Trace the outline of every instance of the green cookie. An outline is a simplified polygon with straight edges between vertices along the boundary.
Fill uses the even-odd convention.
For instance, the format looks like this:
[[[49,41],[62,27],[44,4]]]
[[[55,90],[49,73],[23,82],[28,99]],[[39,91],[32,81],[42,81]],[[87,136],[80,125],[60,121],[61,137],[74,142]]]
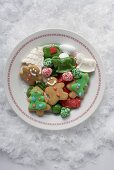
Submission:
[[[53,77],[57,77],[58,75],[58,73],[57,73],[55,68],[53,68],[52,75]]]
[[[55,104],[57,105],[52,106],[52,112],[56,114],[60,114],[62,106],[59,104]]]
[[[47,58],[52,58],[54,56],[59,56],[60,52],[60,50],[59,46],[58,46],[54,45],[56,46],[46,47],[43,48],[44,56],[45,60]],[[52,50],[52,48],[53,48],[53,49]],[[54,51],[54,49],[55,49],[55,50]]]
[[[44,91],[46,87],[46,86],[45,82],[37,82],[36,85],[42,89]]]
[[[31,92],[31,96],[29,98],[29,110],[32,111],[42,110],[46,108],[46,105],[44,97],[41,92]]]
[[[87,73],[81,73],[81,78],[76,80],[76,83],[75,83],[71,85],[71,89],[76,92],[76,93],[79,97],[83,97],[84,96],[85,88],[88,86],[90,78],[89,79],[89,74]]]
[[[75,68],[73,68],[72,71],[73,77],[76,78],[81,78],[81,73],[79,69]]]
[[[70,116],[70,109],[65,107],[62,107],[61,112],[62,113],[60,113],[62,118],[68,118],[66,117]]]
[[[75,61],[72,57],[60,58],[56,56],[55,55],[52,59],[52,60],[54,67],[55,69],[56,67],[56,72],[61,73],[63,73],[69,71],[73,69],[73,66],[75,66]]]
[[[43,63],[44,65],[44,66],[48,67],[52,67],[53,66],[52,59],[50,58],[46,58]]]
[[[31,93],[31,89],[32,90],[34,86],[30,86],[27,90],[26,94],[28,98],[29,96],[30,98]]]

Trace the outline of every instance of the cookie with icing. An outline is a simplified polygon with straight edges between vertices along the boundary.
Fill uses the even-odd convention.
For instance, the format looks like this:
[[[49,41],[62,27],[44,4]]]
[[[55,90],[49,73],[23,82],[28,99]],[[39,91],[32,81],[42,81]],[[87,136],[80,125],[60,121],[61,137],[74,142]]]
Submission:
[[[42,71],[42,76],[47,78],[51,76],[52,72],[52,69],[48,67],[47,68],[43,68]]]
[[[50,86],[45,89],[45,93],[46,93],[48,98],[48,102],[50,105],[54,105],[60,100],[66,100],[68,97],[68,93],[64,92],[63,89],[65,85],[64,83],[59,83],[55,82],[57,83],[54,82],[52,83],[48,83],[48,85],[51,84]],[[56,81],[55,79],[54,81]]]
[[[70,98],[75,98],[77,96],[76,92],[72,90],[71,86],[77,81],[75,80],[73,80],[73,81],[67,84],[66,87],[69,91],[70,91],[68,95],[69,95]]]
[[[66,100],[60,101],[60,104],[64,107],[71,108],[69,109],[79,108],[81,104],[81,99],[78,97],[74,98],[69,98]]]
[[[60,114],[62,118],[66,118],[70,116],[70,109],[66,107],[62,107],[61,110]]]
[[[57,115],[58,114],[60,114],[62,106],[58,103],[52,106],[52,112]]]
[[[77,79],[80,78],[81,78],[81,71],[79,69],[75,68],[73,68],[72,71],[73,77]]]
[[[57,82],[57,78],[55,77],[50,77],[49,79],[48,77],[46,84],[49,86],[54,86]]]
[[[29,105],[29,111],[32,112],[37,112],[35,113],[39,116],[43,116],[44,115],[44,111],[50,110],[50,105],[47,104],[45,100],[45,98],[42,92],[43,91],[37,91],[39,89],[34,90],[36,91],[33,90],[32,89],[31,94],[29,98],[28,97]]]
[[[90,80],[89,75],[88,73],[81,73],[81,78],[76,80],[76,82],[71,85],[71,90],[75,92],[77,95],[77,96],[82,97],[83,97],[87,87],[88,87],[89,81]]]
[[[52,67],[53,66],[52,59],[50,58],[46,58],[43,63],[44,66],[47,67]]]
[[[70,72],[65,72],[67,73],[63,73],[62,76],[63,81],[67,81],[65,82],[69,81],[68,82],[73,80],[73,74]]]
[[[54,56],[59,56],[60,52],[60,50],[59,46],[52,45],[54,46],[47,46],[43,48],[44,56],[45,60],[47,58],[52,58]]]
[[[52,58],[52,60],[54,67],[56,70],[56,72],[60,73],[64,73],[72,70],[73,68],[74,65],[75,67],[75,61],[73,57],[60,58],[56,56]]]
[[[20,77],[28,84],[30,85],[34,85],[36,82],[37,81],[41,80],[41,78],[40,69],[35,65],[30,65],[32,64],[26,66],[22,66],[20,73]]]

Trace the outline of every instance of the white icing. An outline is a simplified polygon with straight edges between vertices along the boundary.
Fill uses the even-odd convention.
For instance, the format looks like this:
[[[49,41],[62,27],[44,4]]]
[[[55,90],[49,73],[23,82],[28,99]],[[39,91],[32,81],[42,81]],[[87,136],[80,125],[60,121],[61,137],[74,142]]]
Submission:
[[[33,48],[31,51],[22,61],[23,64],[34,64],[39,67],[40,70],[40,72],[43,65],[43,63],[44,57],[43,59],[44,52],[43,51],[43,47],[35,47],[37,48]]]
[[[31,75],[36,77],[36,73],[31,72]]]
[[[59,58],[66,58],[70,56],[66,53],[61,53],[59,56]]]
[[[56,82],[56,81],[55,79],[53,83],[47,82],[47,84],[52,86],[57,83]]]
[[[70,55],[70,54],[74,54],[76,52],[76,48],[74,46],[66,44],[62,44],[61,46],[60,44],[60,50],[61,48],[62,52],[66,53]]]
[[[76,63],[79,65],[77,67],[80,71],[85,72],[91,72],[95,71],[96,65],[96,61],[93,59],[88,58],[82,53],[77,53],[76,58],[75,56]]]

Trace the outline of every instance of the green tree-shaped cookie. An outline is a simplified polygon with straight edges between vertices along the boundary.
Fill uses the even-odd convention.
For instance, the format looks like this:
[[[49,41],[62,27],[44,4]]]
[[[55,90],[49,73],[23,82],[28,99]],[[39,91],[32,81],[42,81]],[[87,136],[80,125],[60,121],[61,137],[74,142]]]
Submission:
[[[29,110],[31,111],[35,111],[42,110],[46,108],[46,105],[44,97],[42,93],[40,92],[31,92],[31,96],[29,98]]]
[[[75,83],[71,85],[71,89],[76,92],[76,93],[79,97],[83,97],[84,95],[85,90],[88,85],[89,81],[90,77],[89,79],[89,74],[87,73],[81,73],[81,78],[76,80],[76,83]]]

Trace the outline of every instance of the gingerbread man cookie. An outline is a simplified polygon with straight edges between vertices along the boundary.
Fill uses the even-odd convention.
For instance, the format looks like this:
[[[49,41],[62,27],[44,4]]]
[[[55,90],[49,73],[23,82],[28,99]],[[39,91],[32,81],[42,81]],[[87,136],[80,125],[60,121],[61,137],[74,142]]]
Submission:
[[[47,83],[45,83],[49,86],[54,86],[57,82],[57,78],[53,77],[51,77],[47,79]]]
[[[63,89],[63,87],[66,85],[63,83],[55,83],[57,82],[56,78],[52,78],[51,80],[51,77],[48,83],[48,85],[51,85],[45,89],[45,93],[47,94],[48,98],[48,102],[50,105],[54,105],[60,100],[66,100],[68,97],[68,93],[64,92]]]
[[[42,80],[41,79],[41,75],[39,74],[40,70],[39,69],[36,65],[31,65],[31,64],[27,66],[22,66],[22,70],[20,72],[20,76],[24,81],[30,85],[34,85],[36,81]]]

